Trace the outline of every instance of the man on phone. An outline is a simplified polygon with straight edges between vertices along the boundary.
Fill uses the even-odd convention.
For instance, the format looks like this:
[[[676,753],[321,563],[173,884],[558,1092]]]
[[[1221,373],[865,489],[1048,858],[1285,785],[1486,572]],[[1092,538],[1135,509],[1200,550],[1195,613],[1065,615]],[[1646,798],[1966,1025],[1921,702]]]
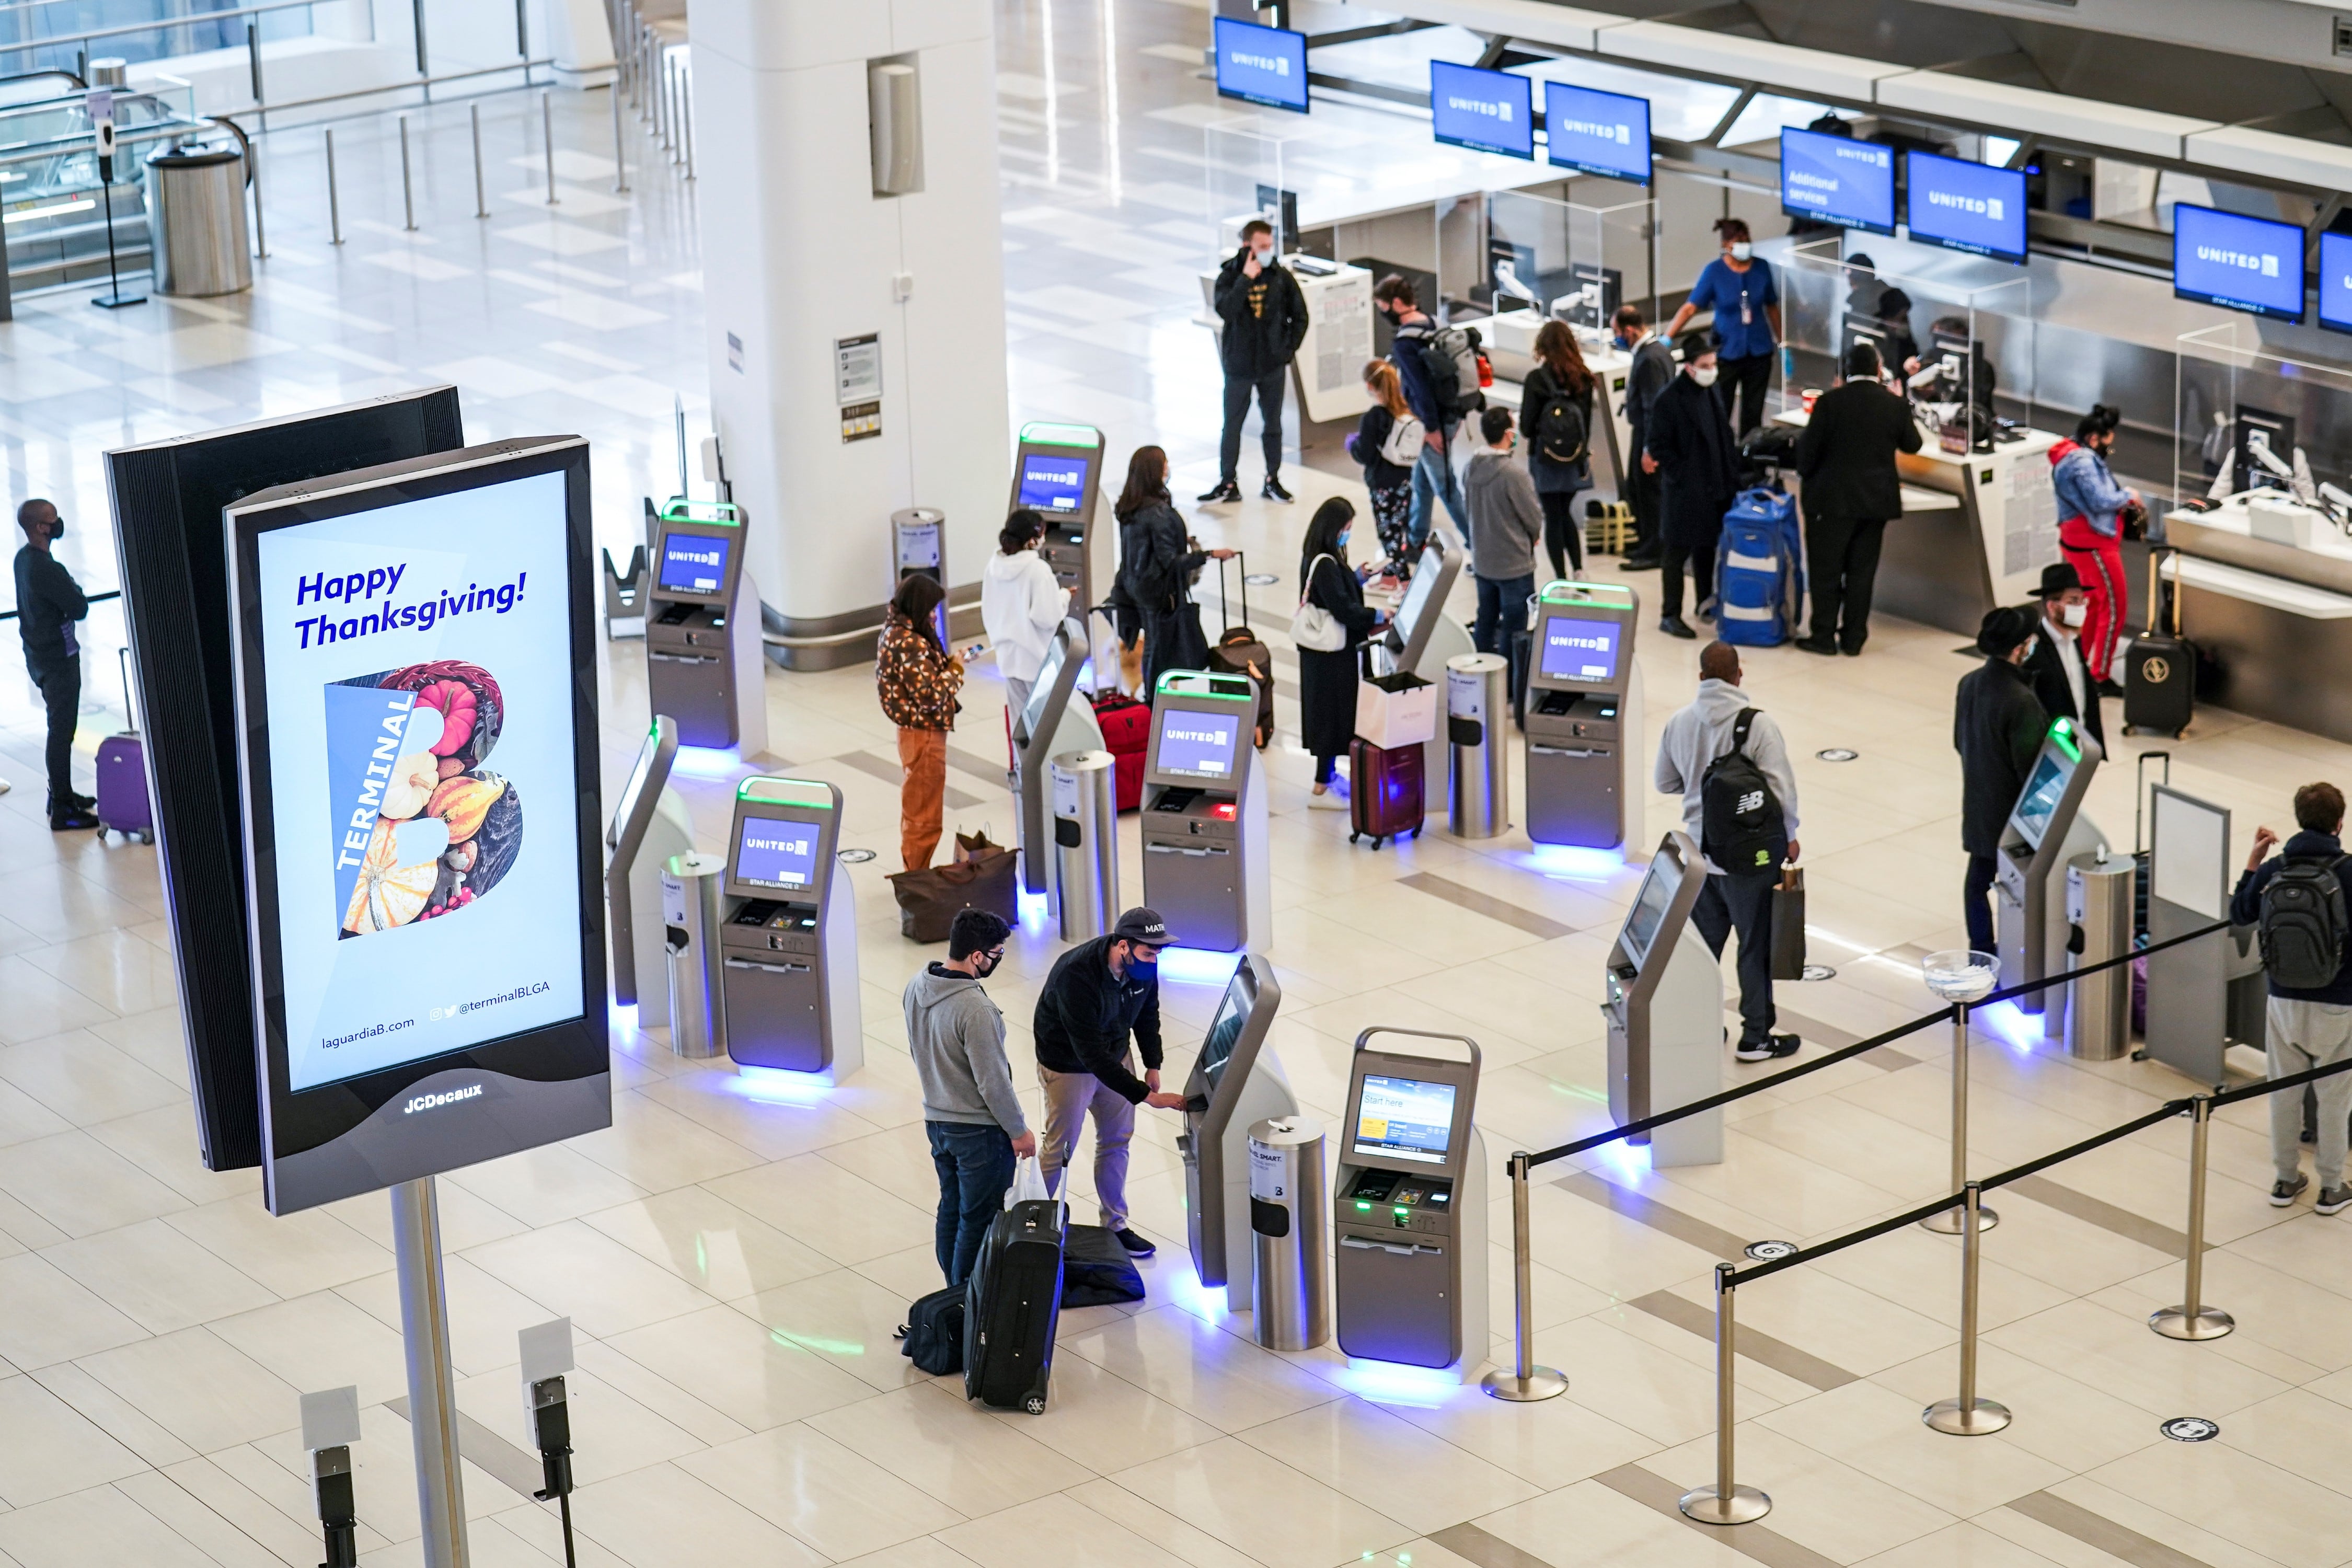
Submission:
[[[1202,503],[1239,502],[1237,473],[1243,425],[1254,395],[1260,412],[1265,479],[1260,493],[1267,500],[1288,503],[1293,498],[1277,479],[1283,454],[1283,407],[1289,366],[1307,331],[1308,315],[1304,295],[1293,274],[1276,259],[1273,228],[1265,220],[1253,218],[1243,226],[1241,249],[1222,267],[1212,294],[1221,325],[1219,343],[1224,379],[1223,425],[1220,452],[1220,478],[1216,486],[1198,498]]]

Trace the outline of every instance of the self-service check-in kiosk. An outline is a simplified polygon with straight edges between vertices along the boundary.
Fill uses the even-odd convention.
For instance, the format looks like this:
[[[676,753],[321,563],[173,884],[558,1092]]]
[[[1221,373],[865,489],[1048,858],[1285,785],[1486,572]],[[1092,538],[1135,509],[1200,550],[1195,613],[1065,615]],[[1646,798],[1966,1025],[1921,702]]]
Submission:
[[[826,1075],[836,1081],[862,1065],[855,901],[850,880],[835,856],[843,798],[838,787],[826,783],[754,776],[739,785],[729,842],[721,940],[728,1052],[738,1064]]]
[[[1462,555],[1430,546],[1424,550],[1387,629],[1375,647],[1375,671],[1423,675],[1424,669],[1443,669],[1449,658],[1475,651],[1467,629],[1444,613],[1448,598],[1462,571]]]
[[[676,719],[681,743],[697,747],[737,748],[747,757],[765,750],[768,742],[760,597],[744,567],[746,543],[740,513],[730,502],[698,502],[677,497],[661,511],[646,611],[647,682],[652,710]]]
[[[893,512],[892,522],[896,584],[903,584],[909,576],[923,575],[940,584],[942,598],[933,613],[933,628],[941,648],[952,648],[945,570],[944,512],[935,508],[915,507]]]
[[[1077,689],[1089,654],[1083,622],[1068,617],[1056,628],[1024,711],[1013,718],[1012,741],[1015,763],[1014,789],[1019,806],[1017,821],[1023,889],[1033,895],[1047,891],[1054,843],[1049,796],[1051,758],[1066,752],[1102,751],[1105,740],[1089,701]]]
[[[1662,841],[1610,952],[1604,980],[1611,1116],[1618,1126],[1703,1099],[1719,1089],[1725,1027],[1721,968],[1690,919],[1707,874],[1696,844],[1684,833],[1674,830]],[[1650,1142],[1654,1167],[1719,1163],[1722,1158],[1722,1116],[1718,1110],[1685,1117],[1633,1140]]]
[[[1265,788],[1254,763],[1252,740],[1257,697],[1250,678],[1194,671],[1167,671],[1156,689],[1147,752],[1141,830],[1144,903],[1160,912],[1177,946],[1213,951],[1263,950],[1272,937]]]
[[[2063,983],[2069,931],[2064,904],[2066,864],[2077,855],[2095,853],[2105,837],[2079,808],[2103,755],[2097,743],[2063,717],[2053,721],[2004,828],[1996,862],[1995,909],[2001,984],[2004,988],[2056,976]],[[2047,1037],[2063,1037],[2065,991],[2062,983],[2018,997],[2021,1011],[2042,1015]]]
[[[1638,809],[1646,796],[1638,772],[1642,729],[1640,682],[1634,656],[1638,600],[1630,586],[1559,581],[1541,590],[1529,648],[1524,728],[1526,812],[1528,836],[1538,843],[1611,849],[1627,842],[1638,827]]]
[[[1356,1037],[1334,1191],[1336,1321],[1339,1346],[1349,1357],[1447,1370],[1467,1381],[1487,1356],[1486,1155],[1474,1120],[1480,1061],[1478,1047],[1465,1037],[1372,1027]],[[1375,1036],[1450,1042],[1466,1050],[1466,1059],[1370,1048]]]
[[[1086,616],[1099,600],[1097,585],[1108,592],[1109,530],[1097,530],[1096,520],[1103,476],[1104,437],[1100,430],[1089,426],[1030,421],[1018,433],[1010,509],[1030,508],[1045,518],[1045,533],[1038,549],[1064,589],[1076,591],[1075,605]]]
[[[1184,1127],[1178,1141],[1184,1165],[1189,1240],[1199,1279],[1205,1288],[1225,1287],[1229,1310],[1244,1310],[1251,1301],[1254,1259],[1249,1194],[1248,1130],[1262,1120],[1296,1115],[1299,1108],[1267,1037],[1280,1003],[1281,990],[1271,964],[1260,955],[1242,956],[1200,1047],[1185,1085]]]
[[[605,880],[614,1004],[636,1008],[639,1028],[664,1026],[668,1021],[666,940],[661,886],[663,868],[672,857],[693,853],[692,822],[681,796],[667,784],[678,742],[676,723],[666,715],[656,714],[642,744],[606,837],[610,854]]]

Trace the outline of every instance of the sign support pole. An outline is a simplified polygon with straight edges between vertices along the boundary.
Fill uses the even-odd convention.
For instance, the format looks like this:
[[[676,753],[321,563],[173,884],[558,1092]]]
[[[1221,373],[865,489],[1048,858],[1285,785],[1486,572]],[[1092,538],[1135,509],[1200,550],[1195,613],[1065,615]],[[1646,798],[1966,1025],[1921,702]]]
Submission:
[[[457,1426],[457,1414],[446,1304],[446,1283],[434,1177],[425,1176],[391,1186],[398,1285],[425,1568],[469,1568]]]

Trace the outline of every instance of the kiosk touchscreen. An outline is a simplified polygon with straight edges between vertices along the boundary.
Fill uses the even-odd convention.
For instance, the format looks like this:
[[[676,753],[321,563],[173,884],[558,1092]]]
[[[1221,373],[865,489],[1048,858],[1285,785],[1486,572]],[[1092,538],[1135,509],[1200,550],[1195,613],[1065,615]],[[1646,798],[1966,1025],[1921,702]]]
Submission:
[[[1466,1381],[1487,1356],[1486,1160],[1475,1117],[1480,1059],[1477,1045],[1465,1037],[1373,1027],[1356,1037],[1334,1184],[1335,1314],[1339,1345],[1347,1356],[1454,1372]],[[1376,1035],[1445,1042],[1466,1049],[1468,1059],[1368,1047]]]
[[[661,918],[661,869],[672,857],[693,852],[692,822],[681,796],[667,784],[678,742],[676,721],[657,713],[642,744],[605,838],[610,856],[605,877],[613,999],[617,1006],[636,1006],[639,1028],[663,1026],[668,1022],[665,927]]]
[[[1096,588],[1097,560],[1102,552],[1095,525],[1104,450],[1103,433],[1089,426],[1030,422],[1019,429],[1009,510],[1028,507],[1043,515],[1047,528],[1040,551],[1063,587],[1077,589],[1076,605],[1088,606],[1099,602]]]
[[[1675,830],[1660,843],[1607,958],[1602,1010],[1607,1025],[1611,1116],[1620,1126],[1712,1094],[1719,1088],[1724,1023],[1721,967],[1690,921],[1706,875],[1696,844],[1687,835]],[[1694,1115],[1630,1140],[1651,1144],[1653,1166],[1719,1163],[1722,1157],[1722,1120],[1720,1110]]]
[[[2074,855],[2095,852],[2107,840],[2079,808],[2103,755],[2097,743],[2063,716],[2052,723],[2005,826],[1996,863],[1995,910],[2002,988],[2063,975],[2069,927],[2064,916],[2064,867]],[[2027,993],[2017,999],[2021,1011],[2043,1016],[2045,1036],[2058,1038],[2063,1032],[2065,987],[2055,983],[2045,991]]]
[[[1227,952],[1266,946],[1272,929],[1267,860],[1267,804],[1251,745],[1257,694],[1249,677],[1168,670],[1156,689],[1147,752],[1141,829],[1144,902],[1162,913],[1176,945]]]
[[[1445,615],[1445,606],[1463,568],[1460,552],[1446,552],[1433,545],[1425,547],[1380,646],[1389,671],[1420,675],[1424,668],[1442,670],[1450,658],[1475,651],[1466,630]]]
[[[1251,1300],[1254,1259],[1249,1189],[1248,1130],[1262,1120],[1296,1115],[1300,1109],[1267,1037],[1282,995],[1272,964],[1261,956],[1245,953],[1238,963],[1194,1059],[1185,1088],[1184,1130],[1177,1136],[1185,1173],[1189,1241],[1198,1276],[1203,1287],[1225,1287],[1229,1310],[1246,1310]]]
[[[1024,709],[1013,718],[1012,741],[1015,763],[1014,788],[1019,805],[1017,824],[1024,889],[1032,894],[1046,893],[1053,840],[1049,826],[1049,760],[1064,752],[1099,751],[1105,741],[1090,703],[1078,690],[1078,682],[1089,658],[1083,623],[1067,617],[1056,629]]]
[[[1526,676],[1525,783],[1528,835],[1538,843],[1610,849],[1629,841],[1629,814],[1644,797],[1635,773],[1642,726],[1634,648],[1638,600],[1630,586],[1559,581],[1547,585],[1538,597]]]
[[[646,620],[647,680],[651,709],[676,720],[680,742],[692,747],[739,748],[746,756],[763,750],[768,742],[759,595],[745,573],[746,539],[740,510],[729,502],[697,502],[683,497],[671,499],[659,514]]]
[[[725,909],[720,938],[728,1053],[740,1065],[825,1074],[837,1080],[862,1064],[854,892],[835,854],[843,799],[839,787],[824,783],[754,776],[739,785],[726,847]]]

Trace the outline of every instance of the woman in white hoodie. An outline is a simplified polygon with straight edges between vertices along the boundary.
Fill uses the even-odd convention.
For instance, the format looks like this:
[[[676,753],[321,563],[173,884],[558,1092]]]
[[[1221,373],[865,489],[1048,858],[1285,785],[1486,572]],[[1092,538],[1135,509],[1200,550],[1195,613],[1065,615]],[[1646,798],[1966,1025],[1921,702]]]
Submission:
[[[1069,612],[1069,595],[1037,550],[1045,531],[1045,520],[1037,511],[1025,508],[1013,511],[1000,533],[1000,554],[990,559],[983,574],[982,607],[984,626],[1006,686],[1009,710],[1017,716],[1027,705],[1033,682],[1040,672],[1055,628]]]

